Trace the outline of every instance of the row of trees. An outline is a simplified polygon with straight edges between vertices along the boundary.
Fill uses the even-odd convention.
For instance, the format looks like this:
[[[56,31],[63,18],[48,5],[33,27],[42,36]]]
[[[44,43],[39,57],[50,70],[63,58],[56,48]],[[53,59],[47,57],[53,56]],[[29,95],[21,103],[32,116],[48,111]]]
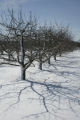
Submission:
[[[73,38],[68,28],[69,27],[60,27],[60,28],[44,25],[46,26],[39,26],[35,19],[33,19],[31,15],[27,21],[22,16],[22,12],[21,12],[17,15],[16,16],[13,10],[8,12],[10,13],[9,14],[7,18],[5,16],[2,20],[2,22],[0,22],[0,28],[2,29],[0,32],[0,64],[7,64],[21,67],[21,79],[26,85],[26,87],[21,87],[19,91],[16,90],[17,96],[17,100],[15,104],[10,105],[10,107],[20,102],[22,92],[25,90],[29,91],[28,90],[28,88],[37,95],[38,95],[40,103],[42,103],[45,109],[45,112],[42,112],[38,115],[41,115],[45,113],[48,113],[52,115],[52,112],[54,112],[54,116],[58,109],[59,111],[59,106],[57,106],[55,105],[55,101],[58,101],[59,104],[61,104],[60,101],[62,98],[69,101],[70,109],[74,110],[73,109],[71,105],[72,102],[80,104],[80,97],[78,97],[79,93],[79,88],[77,92],[76,88],[75,90],[69,86],[66,87],[61,85],[61,83],[58,84],[60,85],[56,85],[52,80],[51,83],[47,81],[42,81],[26,80],[25,75],[26,69],[30,67],[33,63],[35,60],[39,62],[39,69],[42,70],[42,65],[44,62],[48,62],[49,65],[51,57],[54,57],[55,62],[56,60],[57,55],[60,55],[60,57],[63,53],[72,51],[80,47],[80,43],[76,42],[73,41]],[[18,82],[14,83],[13,82],[9,84],[5,84],[6,86],[14,84],[18,84],[16,83]],[[33,116],[38,114],[39,113],[35,114],[32,114],[29,116]],[[1,90],[4,86],[5,85],[1,85]],[[5,99],[6,94],[0,96],[4,96]],[[36,88],[41,88],[40,90]],[[13,93],[9,92],[7,94]],[[28,83],[30,84],[26,84],[26,83]]]
[[[21,66],[21,79],[24,80],[25,80],[25,74],[26,70],[33,62],[33,61],[37,60],[39,63],[39,67],[41,71],[42,69],[42,65],[44,62],[48,62],[50,65],[50,58],[53,56],[56,62],[56,56],[58,55],[62,56],[60,55],[65,52],[72,51],[77,48],[78,44],[77,42],[74,42],[72,37],[69,31],[68,27],[61,27],[57,29],[57,28],[50,26],[38,26],[38,25],[35,18],[34,20],[30,14],[30,16],[28,20],[26,22],[22,16],[22,12],[19,13],[18,16],[15,15],[13,10],[11,11],[9,11],[9,13],[8,20],[6,21],[0,22],[0,25],[3,30],[3,31],[0,32],[0,54],[1,64],[8,64],[17,66]]]

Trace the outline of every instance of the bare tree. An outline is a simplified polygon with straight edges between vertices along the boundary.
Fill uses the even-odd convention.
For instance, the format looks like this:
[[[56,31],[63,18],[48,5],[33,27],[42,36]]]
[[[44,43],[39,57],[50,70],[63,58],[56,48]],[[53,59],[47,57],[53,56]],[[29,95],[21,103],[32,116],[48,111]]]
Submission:
[[[3,28],[4,26],[5,32],[5,34],[1,33],[1,36],[3,36],[4,41],[6,38],[7,42],[3,44],[4,48],[4,51],[8,54],[9,58],[2,58],[8,61],[12,61],[12,62],[14,61],[19,63],[17,64],[21,66],[21,79],[25,79],[25,73],[26,69],[30,66],[35,59],[36,55],[35,51],[34,53],[32,48],[32,51],[31,49],[33,44],[32,44],[35,38],[35,36],[34,32],[36,29],[36,24],[34,20],[33,21],[31,14],[29,19],[28,21],[24,21],[24,17],[23,19],[22,14],[21,10],[20,13],[19,13],[17,18],[15,14],[14,16],[14,11],[12,10],[13,11],[9,11],[10,18],[9,18],[8,22],[1,22],[0,24]],[[13,52],[15,54],[12,54],[12,50]],[[30,49],[27,48],[30,46]],[[9,57],[12,56],[11,58]],[[13,43],[14,41],[14,45]],[[10,44],[11,42],[11,46]],[[25,45],[26,43],[26,47]]]
[[[37,25],[35,21],[33,20],[31,14],[28,21],[25,21],[23,17],[21,11],[18,16],[17,18],[14,14],[14,11],[12,10],[13,11],[9,11],[9,18],[7,22],[1,22],[0,25],[4,27],[5,32],[0,33],[0,46],[1,54],[0,59],[2,60],[1,63],[2,64],[8,64],[18,66],[22,67],[21,68],[21,81],[19,82],[25,82],[26,86],[17,91],[17,101],[13,104],[10,105],[9,108],[16,104],[20,102],[22,92],[27,89],[30,88],[32,92],[36,94],[39,98],[38,100],[40,100],[44,107],[44,112],[38,113],[32,115],[26,116],[24,117],[26,118],[37,115],[37,114],[41,115],[45,113],[53,114],[54,115],[55,110],[59,108],[59,107],[53,104],[56,100],[60,105],[60,99],[63,98],[68,100],[69,101],[69,105],[72,101],[79,104],[80,104],[80,98],[77,93],[79,92],[79,89],[77,89],[77,90],[68,86],[67,87],[63,86],[62,85],[60,82],[58,83],[57,84],[52,81],[51,82],[46,80],[42,81],[43,82],[36,80],[38,81],[32,80],[26,80],[25,75],[26,69],[32,64],[34,60],[38,60],[39,62],[39,67],[42,71],[42,65],[43,63],[48,61],[49,65],[50,63],[50,58],[53,56],[56,62],[56,56],[72,49],[71,48],[70,46],[73,45],[74,47],[74,41],[73,43],[70,37],[71,36],[68,36],[67,32],[61,29],[58,31],[53,30],[53,28],[43,27],[39,27],[37,30]],[[0,86],[0,89],[6,85],[7,87],[7,84]],[[36,86],[41,87],[41,89],[40,90],[36,88]],[[17,81],[16,83],[13,84],[17,84]],[[10,94],[9,91],[8,94]],[[4,94],[3,97],[5,96]]]

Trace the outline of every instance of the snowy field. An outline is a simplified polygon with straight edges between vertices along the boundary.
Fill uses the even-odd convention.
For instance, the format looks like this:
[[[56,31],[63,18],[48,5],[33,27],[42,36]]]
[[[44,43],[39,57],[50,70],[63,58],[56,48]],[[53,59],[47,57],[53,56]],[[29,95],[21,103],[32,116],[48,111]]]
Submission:
[[[39,92],[43,92],[46,96],[47,100],[48,110],[49,108],[50,113],[46,112],[45,111],[44,105],[43,105],[41,100],[37,94],[30,89],[29,84],[28,82],[20,80],[20,68],[18,67],[1,65],[0,68],[0,120],[80,120],[80,99],[76,99],[79,98],[80,98],[80,51],[78,50],[75,51],[71,53],[63,54],[62,57],[57,57],[57,61],[55,62],[52,57],[51,60],[51,65],[45,64],[43,65],[43,69],[42,71],[38,69],[38,63],[34,61],[35,67],[32,64],[32,67],[28,68],[26,72],[26,79],[36,81],[50,83],[62,86],[66,88],[71,88],[67,90],[66,90],[64,95],[64,91],[62,91],[62,95],[56,98],[51,96],[52,95],[47,95],[46,91],[41,86],[37,85],[35,85],[35,89],[39,91]],[[70,99],[70,100],[65,97],[66,91],[69,99],[69,97],[71,97],[75,99],[73,100]],[[57,94],[59,93],[54,93]],[[72,97],[71,95],[72,93]]]

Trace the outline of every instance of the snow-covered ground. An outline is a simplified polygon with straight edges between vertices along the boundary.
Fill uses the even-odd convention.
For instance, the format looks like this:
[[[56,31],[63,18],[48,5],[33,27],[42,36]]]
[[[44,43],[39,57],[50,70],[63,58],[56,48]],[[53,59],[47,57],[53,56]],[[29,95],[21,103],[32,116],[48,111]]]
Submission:
[[[80,102],[78,98],[80,98],[80,51],[78,50],[76,50],[76,51],[62,55],[62,57],[57,57],[57,61],[55,62],[52,57],[51,60],[51,65],[45,64],[43,65],[43,69],[42,71],[38,69],[38,63],[36,62],[34,62],[35,66],[34,68],[33,66],[27,69],[26,74],[26,79],[36,81],[49,83],[53,84],[60,85],[66,88],[70,88],[70,90],[68,89],[67,93],[69,98],[72,93],[72,96],[70,97],[74,98],[74,101],[70,99],[70,102],[65,95],[63,95],[64,97],[53,98],[51,95],[47,95],[46,90],[45,93],[47,100],[48,109],[50,110],[51,114],[47,113],[45,113],[45,110],[44,105],[43,105],[41,100],[37,94],[30,89],[29,84],[28,82],[24,81],[20,81],[20,68],[18,67],[9,66],[1,65],[0,68],[0,120],[80,120]],[[43,87],[39,86],[35,85],[36,90],[41,91],[44,93]],[[75,95],[76,97],[75,99],[74,97]],[[50,97],[50,101],[49,99]]]

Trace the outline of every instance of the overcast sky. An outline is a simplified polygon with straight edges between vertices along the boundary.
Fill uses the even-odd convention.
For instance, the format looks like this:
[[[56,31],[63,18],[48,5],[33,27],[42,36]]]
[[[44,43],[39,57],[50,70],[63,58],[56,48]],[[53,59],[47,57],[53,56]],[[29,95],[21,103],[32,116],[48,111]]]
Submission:
[[[0,15],[1,13],[1,12],[8,9],[9,8],[11,9],[12,8],[16,10],[19,10],[21,7],[25,13],[30,12],[28,11],[32,11],[33,15],[35,15],[38,19],[39,17],[39,21],[41,24],[45,22],[48,23],[55,23],[55,22],[59,24],[61,24],[65,26],[69,25],[70,27],[70,28],[75,36],[75,39],[80,39],[80,0],[0,0]]]

